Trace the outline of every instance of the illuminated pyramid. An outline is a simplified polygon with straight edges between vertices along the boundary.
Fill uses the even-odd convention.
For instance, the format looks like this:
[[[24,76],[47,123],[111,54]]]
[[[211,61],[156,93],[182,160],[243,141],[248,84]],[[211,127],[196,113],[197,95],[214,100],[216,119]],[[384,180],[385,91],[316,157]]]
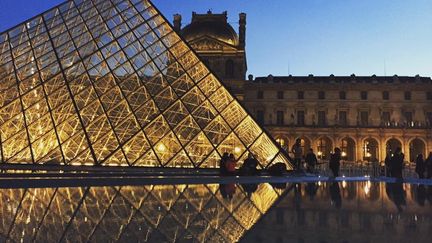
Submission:
[[[0,222],[0,242],[7,242],[237,242],[270,208],[283,192],[272,189],[268,184],[259,184],[256,190],[250,197],[241,185],[237,187],[232,199],[223,198],[221,191],[225,185],[216,185],[163,185],[95,187],[32,188],[8,189],[0,189],[3,200],[0,203],[2,218]]]
[[[290,164],[273,140],[262,130],[216,77],[212,75],[196,55],[172,29],[170,25],[148,0],[77,0],[66,2],[7,31],[0,34],[0,127],[1,163],[88,165],[154,166],[161,167],[216,167],[223,152],[233,153],[241,161],[251,152],[256,155],[263,168],[276,161]]]

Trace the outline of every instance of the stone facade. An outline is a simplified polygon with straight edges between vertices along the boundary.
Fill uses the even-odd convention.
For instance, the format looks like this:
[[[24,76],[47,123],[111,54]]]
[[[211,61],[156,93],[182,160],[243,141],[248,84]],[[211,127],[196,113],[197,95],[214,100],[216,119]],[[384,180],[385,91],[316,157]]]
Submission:
[[[288,149],[293,144],[296,138],[302,138],[305,148],[313,148],[323,160],[328,158],[331,150],[336,146],[342,148],[346,160],[353,161],[377,160],[382,162],[389,150],[390,154],[397,146],[401,147],[406,156],[406,161],[413,161],[417,154],[432,150],[431,130],[432,118],[432,79],[418,76],[414,77],[357,77],[353,75],[346,77],[274,77],[256,78],[252,81],[245,81],[245,93],[244,104],[260,123],[264,124],[273,136],[284,146]]]
[[[289,150],[297,138],[301,138],[305,153],[310,148],[314,149],[320,159],[327,160],[331,152],[335,146],[342,148],[344,160],[356,162],[371,161],[383,161],[388,153],[392,153],[396,147],[402,147],[406,161],[413,161],[418,153],[427,154],[432,148],[432,80],[428,77],[385,76],[337,76],[331,75],[326,77],[302,76],[274,77],[273,76],[252,78],[251,74],[245,81],[246,68],[245,45],[245,34],[246,14],[240,14],[239,37],[228,38],[227,29],[233,30],[226,21],[226,11],[222,14],[209,13],[201,15],[193,14],[192,23],[181,30],[177,15],[177,29],[214,72],[218,75],[250,112],[274,137],[282,146]],[[233,62],[235,71],[234,78],[225,76],[228,59]],[[216,51],[213,47],[202,42],[203,39],[219,41],[227,50],[221,47]],[[221,30],[216,26],[213,32],[208,30],[218,18],[224,21],[225,27]],[[201,31],[197,25],[206,27],[206,31]]]

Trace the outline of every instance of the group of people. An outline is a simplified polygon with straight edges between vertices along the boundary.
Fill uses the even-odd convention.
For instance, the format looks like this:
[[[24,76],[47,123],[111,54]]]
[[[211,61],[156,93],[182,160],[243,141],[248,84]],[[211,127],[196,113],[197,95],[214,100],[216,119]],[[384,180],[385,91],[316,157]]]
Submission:
[[[237,168],[237,161],[232,153],[230,154],[229,155],[226,151],[222,157],[219,163],[220,174],[223,175],[229,175],[227,176],[237,175],[236,166]],[[247,158],[246,158],[239,171],[241,175],[256,175],[258,174],[257,165],[258,167],[258,162],[251,153],[249,153]]]
[[[424,159],[422,154],[419,154],[416,159],[415,162],[416,165],[415,170],[419,177],[421,179],[425,178],[425,177],[429,179],[432,178],[432,153],[431,151],[426,159]]]
[[[301,146],[301,140],[299,139],[298,138],[292,147],[291,152],[293,153],[294,157],[293,163],[294,163],[295,170],[299,170],[303,167],[302,162],[303,150]],[[309,150],[305,157],[306,169],[307,173],[312,173],[315,171],[315,167],[318,163],[317,157],[313,151],[313,149],[309,149]]]

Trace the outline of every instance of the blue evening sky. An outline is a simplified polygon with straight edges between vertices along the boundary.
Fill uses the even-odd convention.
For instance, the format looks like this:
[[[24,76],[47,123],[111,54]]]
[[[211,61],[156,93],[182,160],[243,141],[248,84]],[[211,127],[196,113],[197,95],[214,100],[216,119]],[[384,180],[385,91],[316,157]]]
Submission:
[[[349,75],[353,73],[357,75],[382,75],[387,74],[432,76],[432,0],[267,0],[152,0],[155,4],[171,22],[174,13],[180,13],[183,17],[183,25],[190,21],[192,11],[203,13],[210,9],[214,12],[228,11],[229,21],[237,31],[238,27],[238,13],[243,12],[247,13],[247,45],[248,73],[258,76],[277,75],[287,75],[289,71],[294,75]],[[5,30],[61,2],[61,0],[0,0],[0,31]]]

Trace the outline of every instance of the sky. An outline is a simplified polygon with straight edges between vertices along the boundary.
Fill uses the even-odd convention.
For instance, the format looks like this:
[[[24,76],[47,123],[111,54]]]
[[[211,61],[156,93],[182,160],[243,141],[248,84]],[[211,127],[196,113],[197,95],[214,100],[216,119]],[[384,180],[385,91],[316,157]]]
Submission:
[[[176,12],[183,16],[183,26],[190,22],[192,10],[202,14],[210,9],[215,13],[228,11],[228,20],[238,31],[238,14],[244,11],[247,15],[246,47],[249,74],[256,76],[266,76],[270,74],[275,76],[296,75],[349,75],[354,74],[358,76],[385,75],[413,76],[417,74],[424,76],[432,76],[432,0],[266,0],[153,0],[153,2],[166,18],[171,21]],[[0,0],[0,28],[1,32],[41,12],[62,2],[61,0]]]

